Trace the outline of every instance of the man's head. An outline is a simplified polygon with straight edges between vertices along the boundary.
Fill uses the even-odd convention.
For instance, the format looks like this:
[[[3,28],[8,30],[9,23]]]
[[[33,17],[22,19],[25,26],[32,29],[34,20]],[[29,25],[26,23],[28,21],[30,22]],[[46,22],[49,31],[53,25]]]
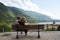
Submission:
[[[19,18],[21,17],[17,17],[17,20],[21,19]]]

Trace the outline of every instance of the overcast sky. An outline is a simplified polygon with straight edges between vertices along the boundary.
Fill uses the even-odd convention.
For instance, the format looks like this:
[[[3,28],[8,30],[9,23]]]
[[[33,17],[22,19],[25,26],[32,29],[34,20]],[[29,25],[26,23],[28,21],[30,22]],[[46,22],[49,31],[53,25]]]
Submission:
[[[43,14],[47,15],[53,18],[54,19],[60,19],[60,0],[0,0],[0,2],[1,2],[8,6],[11,6],[24,9],[26,10],[30,10],[42,13]]]

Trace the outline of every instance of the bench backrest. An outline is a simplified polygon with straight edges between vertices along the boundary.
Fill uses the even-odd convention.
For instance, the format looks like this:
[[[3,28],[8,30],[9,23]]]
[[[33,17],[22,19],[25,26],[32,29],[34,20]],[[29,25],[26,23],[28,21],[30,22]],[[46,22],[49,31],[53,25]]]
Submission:
[[[12,25],[12,29],[15,30],[21,30],[28,29],[29,30],[38,29],[38,26],[39,26],[39,29],[44,29],[44,25],[26,25],[23,26],[18,24],[16,25]]]

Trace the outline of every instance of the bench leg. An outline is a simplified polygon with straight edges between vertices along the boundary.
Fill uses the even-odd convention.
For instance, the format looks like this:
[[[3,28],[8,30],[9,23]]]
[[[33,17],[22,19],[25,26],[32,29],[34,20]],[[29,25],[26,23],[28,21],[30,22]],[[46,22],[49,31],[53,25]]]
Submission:
[[[19,39],[18,32],[17,30],[16,40],[17,39]]]
[[[25,35],[27,35],[27,30],[25,30]]]
[[[39,24],[38,27],[38,38],[40,38],[39,28]]]

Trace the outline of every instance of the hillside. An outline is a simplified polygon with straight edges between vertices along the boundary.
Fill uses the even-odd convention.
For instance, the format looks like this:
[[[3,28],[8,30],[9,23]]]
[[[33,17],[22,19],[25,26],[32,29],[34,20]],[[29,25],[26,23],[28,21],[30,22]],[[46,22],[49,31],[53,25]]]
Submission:
[[[52,18],[46,15],[39,13],[31,11],[28,11],[21,9],[13,7],[9,7],[10,9],[16,13],[16,12],[18,13],[15,15],[20,16],[18,14],[20,14],[20,12],[23,13],[23,14],[31,17],[38,20],[52,20]]]
[[[51,17],[48,16],[43,14],[31,11],[25,11],[25,14],[30,16],[33,18],[40,20],[52,20]],[[31,15],[29,15],[29,14],[30,14]]]
[[[28,11],[14,7],[5,6],[4,4],[0,3],[0,21],[6,21],[10,22],[15,21],[16,17],[20,16],[21,18],[22,16],[26,17],[28,22],[34,22],[32,23],[39,22],[42,20],[46,20],[44,21],[51,20],[52,20],[51,17],[50,17],[46,15],[35,12],[31,11]]]
[[[1,2],[0,4],[0,22],[10,22],[11,19],[12,21],[15,17],[15,16],[11,10],[3,4]]]
[[[28,23],[29,22],[40,22],[40,20],[38,20],[29,16],[24,13],[26,12],[21,12],[25,10],[20,9],[22,10],[21,11],[17,8],[13,7],[7,7],[10,8],[11,12],[12,10],[16,17],[20,16],[18,17],[24,17],[22,16],[26,17]]]
[[[21,17],[24,16],[26,17],[28,22],[38,22],[38,20],[36,20],[33,18],[27,15],[23,14],[24,13],[20,11],[14,8],[15,9],[11,9],[12,7],[11,8],[7,6],[3,5],[5,4],[0,3],[0,22],[11,22],[15,21],[16,17],[19,16]]]

